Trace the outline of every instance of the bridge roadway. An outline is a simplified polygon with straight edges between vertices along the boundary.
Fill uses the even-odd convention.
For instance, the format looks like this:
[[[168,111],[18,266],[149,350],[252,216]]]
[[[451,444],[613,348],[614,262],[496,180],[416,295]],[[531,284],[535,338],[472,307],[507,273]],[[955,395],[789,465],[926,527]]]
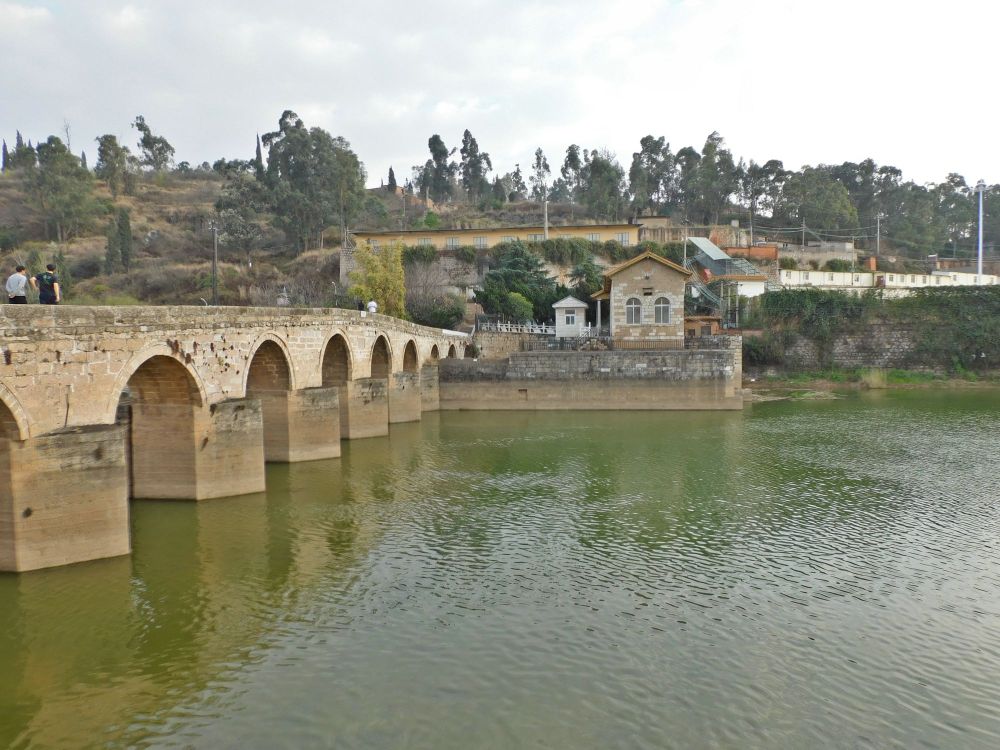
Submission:
[[[290,462],[339,457],[341,440],[387,435],[389,423],[420,420],[422,411],[438,409],[437,359],[464,356],[469,339],[463,334],[420,326],[382,315],[340,309],[30,306],[0,305],[0,570],[23,571],[130,553],[128,498],[199,500],[264,491],[264,461]]]

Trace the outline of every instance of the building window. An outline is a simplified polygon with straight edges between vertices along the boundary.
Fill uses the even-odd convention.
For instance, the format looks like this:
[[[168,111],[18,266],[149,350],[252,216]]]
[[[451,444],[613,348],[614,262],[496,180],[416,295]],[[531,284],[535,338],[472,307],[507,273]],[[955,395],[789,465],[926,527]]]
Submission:
[[[626,323],[630,325],[636,325],[641,323],[641,304],[639,298],[630,298],[626,304]]]
[[[785,273],[786,279],[791,279],[792,277],[792,271],[786,271]]]
[[[379,248],[379,244],[378,240],[374,239],[371,239],[369,243],[372,249],[377,251]]]
[[[575,325],[575,310],[567,310],[565,314],[565,321],[566,325],[571,326]]]
[[[446,247],[449,249],[457,249],[459,246],[459,237],[448,237],[446,243]]]
[[[510,243],[515,241],[515,237],[513,236],[503,236],[501,240],[504,243]]]
[[[600,237],[599,233],[588,233],[586,237],[588,241],[593,242],[600,242]]]
[[[478,249],[485,249],[487,246],[487,238],[484,236],[478,236],[474,238],[474,246]]]
[[[859,283],[860,281],[860,275],[855,275],[854,277],[854,281],[855,283]]]
[[[914,275],[910,275],[910,283],[915,283],[915,277]]]
[[[622,233],[617,233],[616,236],[617,241],[624,247],[629,246],[630,242],[629,239],[629,235],[626,231]]]
[[[528,234],[528,242],[540,242],[544,240],[544,234]]]
[[[830,281],[830,282],[834,281],[834,275],[833,273],[829,273],[828,276],[828,281]]]
[[[430,246],[433,244],[431,238],[417,238],[417,246]]]
[[[670,322],[670,308],[669,299],[662,297],[656,299],[654,306],[654,310],[655,322],[658,324],[666,324]]]
[[[888,281],[891,282],[895,281],[894,280],[894,277],[891,273],[888,277]]]

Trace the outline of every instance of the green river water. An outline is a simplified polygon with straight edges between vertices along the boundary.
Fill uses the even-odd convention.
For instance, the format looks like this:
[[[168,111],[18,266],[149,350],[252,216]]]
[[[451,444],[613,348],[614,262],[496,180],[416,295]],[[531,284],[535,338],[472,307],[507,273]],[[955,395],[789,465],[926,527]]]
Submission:
[[[345,443],[341,460],[267,467],[268,493],[201,503],[133,502],[133,556],[20,575],[0,575],[0,747],[391,748],[1000,748],[1000,393],[978,390],[954,393],[920,391],[858,394],[834,401],[761,403],[742,413],[429,413],[420,424],[393,426],[390,437]]]

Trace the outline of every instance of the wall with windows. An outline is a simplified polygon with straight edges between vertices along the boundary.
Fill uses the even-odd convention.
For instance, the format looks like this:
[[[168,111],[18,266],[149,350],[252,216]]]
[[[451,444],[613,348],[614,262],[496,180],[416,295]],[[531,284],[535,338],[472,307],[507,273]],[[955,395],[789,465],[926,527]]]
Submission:
[[[610,333],[613,338],[675,341],[677,348],[682,348],[684,339],[684,295],[686,276],[652,259],[644,259],[612,276],[609,306]]]

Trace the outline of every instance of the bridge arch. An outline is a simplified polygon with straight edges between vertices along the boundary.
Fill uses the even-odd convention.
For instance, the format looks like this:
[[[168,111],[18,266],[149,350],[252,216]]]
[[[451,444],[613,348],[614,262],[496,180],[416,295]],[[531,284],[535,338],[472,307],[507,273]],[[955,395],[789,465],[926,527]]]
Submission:
[[[243,395],[247,396],[252,392],[284,392],[296,389],[295,372],[287,345],[281,338],[271,333],[265,333],[251,345],[243,378]]]
[[[380,334],[373,344],[370,356],[370,378],[388,379],[392,370],[392,351],[387,336]]]
[[[457,358],[457,350],[455,344],[450,344],[448,350],[447,357],[452,359]]]
[[[23,440],[29,438],[29,423],[26,415],[18,400],[5,384],[0,383],[0,439]]]
[[[207,404],[207,394],[203,381],[197,372],[188,364],[169,346],[165,344],[159,344],[139,350],[132,356],[120,372],[110,393],[103,412],[102,423],[111,424],[115,422],[117,410],[121,396],[135,373],[149,361],[158,358],[171,361],[184,370],[191,381],[189,387],[193,389],[192,402],[199,407]],[[160,365],[165,366],[163,362],[159,360]]]
[[[419,367],[418,360],[417,349],[416,344],[412,338],[406,342],[403,350],[402,367],[402,371],[407,372],[417,372]]]
[[[439,349],[437,344],[432,344],[429,354],[430,361],[436,361],[440,358]]]
[[[350,346],[346,337],[342,332],[337,331],[328,338],[321,351],[320,370],[322,387],[336,386],[340,386],[353,379],[354,362]]]

